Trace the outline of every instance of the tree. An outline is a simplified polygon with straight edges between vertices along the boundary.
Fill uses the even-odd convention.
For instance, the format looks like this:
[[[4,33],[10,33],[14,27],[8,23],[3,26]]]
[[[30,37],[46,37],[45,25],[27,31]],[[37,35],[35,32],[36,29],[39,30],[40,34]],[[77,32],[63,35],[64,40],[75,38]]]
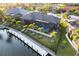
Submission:
[[[28,27],[28,25],[24,25],[22,30],[20,31],[24,32]]]
[[[55,31],[54,31],[49,34],[53,37],[56,37],[57,36],[57,32]]]
[[[10,21],[14,24],[17,22],[15,21],[17,20],[13,19]]]
[[[73,36],[73,40],[75,41],[79,39],[79,36],[78,35],[74,35],[76,36]]]
[[[79,29],[76,29],[75,31],[78,35],[79,33]]]
[[[43,27],[40,27],[36,30],[42,31],[43,29]]]
[[[29,24],[28,27],[29,28],[33,28],[37,25],[34,23],[33,24]]]
[[[48,4],[43,5],[39,10],[45,13],[49,12],[50,11],[50,7],[53,5],[50,3],[46,3]]]
[[[63,8],[67,5],[65,4],[60,4],[58,8],[58,9],[62,9],[60,10],[65,9]]]
[[[1,17],[4,21],[4,14],[2,10],[0,10],[0,19]]]
[[[69,17],[68,13],[64,13],[63,16],[64,19],[68,19]]]
[[[79,56],[79,42],[76,44],[76,47],[78,50],[76,53],[76,56]]]
[[[68,21],[69,16],[68,13],[64,13],[62,16],[60,23],[62,27],[63,26],[65,28],[67,28],[68,24],[67,19]]]
[[[11,22],[12,18],[10,16],[4,15],[4,18],[3,25],[7,26],[11,26]]]
[[[50,34],[56,43],[58,41],[56,41],[58,33],[55,31],[51,32]]]
[[[33,24],[29,24],[31,25],[28,25],[28,28],[33,28]]]
[[[16,27],[15,28],[19,30],[21,30],[23,28],[23,24],[22,21],[16,21]]]

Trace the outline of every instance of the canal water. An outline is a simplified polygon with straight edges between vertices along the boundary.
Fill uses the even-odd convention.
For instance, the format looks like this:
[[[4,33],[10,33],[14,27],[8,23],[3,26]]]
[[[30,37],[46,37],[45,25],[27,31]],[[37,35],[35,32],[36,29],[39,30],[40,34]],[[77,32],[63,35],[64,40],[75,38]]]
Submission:
[[[7,30],[0,30],[0,56],[37,56],[38,54],[29,47],[27,45],[23,45],[25,44],[19,40],[19,39],[12,35],[7,35],[9,34],[5,31]]]

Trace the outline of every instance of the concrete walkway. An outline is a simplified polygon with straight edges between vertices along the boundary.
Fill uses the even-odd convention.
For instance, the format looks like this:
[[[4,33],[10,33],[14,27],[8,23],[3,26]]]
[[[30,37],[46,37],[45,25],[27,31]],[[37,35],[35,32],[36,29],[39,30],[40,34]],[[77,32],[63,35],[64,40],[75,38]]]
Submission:
[[[55,56],[54,52],[50,50],[44,46],[37,42],[31,38],[27,36],[19,31],[16,30],[9,27],[6,28],[9,28],[8,32],[9,32],[21,39],[23,41],[33,49],[38,53],[43,56],[47,56],[45,55],[49,54],[53,56]]]
[[[29,29],[26,30],[32,31],[39,34],[43,35],[50,38],[53,37],[49,34],[43,33],[43,32],[32,29],[27,28]]]
[[[78,51],[78,50],[75,46],[74,44],[68,36],[68,33],[66,33],[66,37],[69,42],[76,51]]]

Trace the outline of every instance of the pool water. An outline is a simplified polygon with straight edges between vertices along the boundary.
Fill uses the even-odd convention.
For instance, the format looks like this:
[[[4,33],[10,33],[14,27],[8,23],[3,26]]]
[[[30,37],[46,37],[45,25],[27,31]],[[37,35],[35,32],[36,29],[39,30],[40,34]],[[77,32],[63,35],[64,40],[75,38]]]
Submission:
[[[8,35],[9,34],[5,31],[7,30],[0,30],[0,56],[35,56],[39,55],[28,46],[26,45],[17,38],[15,36],[11,35],[12,36]],[[10,37],[9,38],[9,36],[10,36]]]

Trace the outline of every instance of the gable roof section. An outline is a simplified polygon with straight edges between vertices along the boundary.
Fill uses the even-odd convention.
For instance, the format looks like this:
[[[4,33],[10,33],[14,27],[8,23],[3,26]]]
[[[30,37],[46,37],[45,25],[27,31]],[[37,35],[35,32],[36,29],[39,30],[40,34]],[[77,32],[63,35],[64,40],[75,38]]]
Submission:
[[[21,14],[22,16],[27,14],[29,11],[21,8],[13,8],[9,10],[8,10],[6,14],[9,15],[11,15],[11,17],[13,13],[13,16],[18,15],[16,14]]]
[[[50,23],[55,23],[56,24],[60,22],[60,18],[55,15],[56,14],[50,13],[52,14],[45,14],[44,17],[44,21],[46,21]]]
[[[28,20],[32,20],[33,18],[31,13],[28,13],[22,17],[21,18],[21,19]]]
[[[43,13],[39,12],[34,12],[32,13],[31,13],[33,17],[33,19],[39,19],[39,20],[43,19]]]

